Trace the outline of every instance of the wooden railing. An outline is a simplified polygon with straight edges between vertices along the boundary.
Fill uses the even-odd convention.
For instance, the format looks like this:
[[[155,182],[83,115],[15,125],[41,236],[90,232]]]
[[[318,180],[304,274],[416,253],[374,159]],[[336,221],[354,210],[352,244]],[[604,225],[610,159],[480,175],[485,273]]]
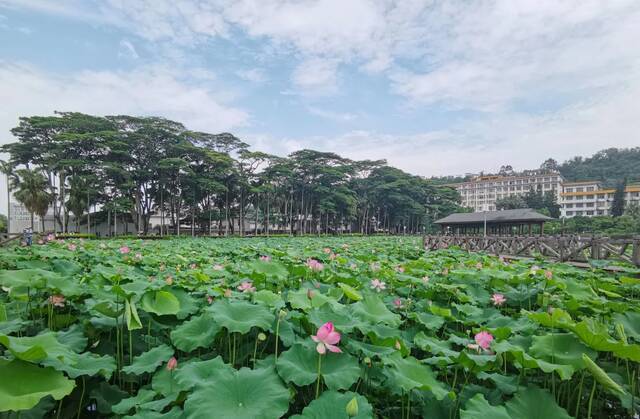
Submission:
[[[640,266],[640,236],[620,237],[563,236],[480,236],[432,235],[424,237],[424,247],[428,251],[453,247],[458,247],[471,252],[484,252],[497,255],[529,257],[536,257],[541,256],[545,258],[560,261],[587,262],[591,260],[616,260]]]

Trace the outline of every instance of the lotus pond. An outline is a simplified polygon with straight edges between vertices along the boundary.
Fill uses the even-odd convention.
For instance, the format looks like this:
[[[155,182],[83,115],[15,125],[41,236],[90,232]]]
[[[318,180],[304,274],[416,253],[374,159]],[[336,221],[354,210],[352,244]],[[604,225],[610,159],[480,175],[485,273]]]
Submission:
[[[493,257],[454,250],[424,253],[419,238],[378,237],[368,238],[177,239],[156,241],[124,240],[101,241],[55,240],[28,248],[0,249],[0,417],[266,418],[506,418],[633,417],[638,410],[640,351],[640,281],[637,270],[621,274],[532,261],[509,262]]]

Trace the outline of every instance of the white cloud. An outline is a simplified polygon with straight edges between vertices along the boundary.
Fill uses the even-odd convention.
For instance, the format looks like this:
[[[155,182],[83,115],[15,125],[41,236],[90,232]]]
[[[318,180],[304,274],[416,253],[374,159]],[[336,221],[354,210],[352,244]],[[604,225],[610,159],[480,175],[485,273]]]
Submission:
[[[347,112],[336,112],[311,106],[307,108],[310,114],[334,121],[339,122],[347,122],[354,121],[358,117],[356,114]]]
[[[312,58],[304,61],[296,67],[292,75],[292,80],[295,86],[303,93],[315,95],[326,95],[336,93],[338,85],[337,76],[337,64],[335,60],[331,60],[319,58]]]
[[[118,52],[118,56],[124,58],[128,58],[137,59],[139,58],[139,54],[138,54],[136,49],[133,44],[129,41],[125,39],[124,39],[120,41],[120,51]]]
[[[249,81],[253,83],[261,83],[265,82],[268,78],[263,69],[257,68],[253,68],[249,69],[239,70],[236,73],[237,76],[244,80]]]
[[[28,65],[0,62],[0,103],[11,104],[0,108],[0,132],[4,133],[0,142],[8,142],[8,130],[17,125],[19,116],[51,114],[55,111],[76,111],[99,115],[110,114],[150,115],[161,116],[184,123],[188,128],[214,132],[233,130],[248,124],[249,116],[244,110],[225,104],[225,93],[218,94],[221,87],[207,84],[212,75],[206,70],[197,83],[183,78],[180,70],[153,66],[127,71],[85,71],[65,76],[46,74]]]

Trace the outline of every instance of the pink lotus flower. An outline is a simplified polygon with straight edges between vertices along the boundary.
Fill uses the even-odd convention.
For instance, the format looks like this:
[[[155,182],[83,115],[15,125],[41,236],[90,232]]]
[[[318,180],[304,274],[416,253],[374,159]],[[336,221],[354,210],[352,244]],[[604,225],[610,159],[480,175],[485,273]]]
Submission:
[[[491,300],[495,306],[499,306],[503,305],[506,301],[506,299],[503,294],[498,293],[494,293],[492,297],[491,296]]]
[[[377,292],[381,292],[381,291],[386,289],[386,286],[385,282],[381,281],[378,279],[373,279],[370,284],[372,289],[376,290]]]
[[[337,258],[337,254],[333,253],[332,252],[329,256],[330,261],[331,260],[335,260]]]
[[[477,262],[479,263],[476,263],[476,268],[478,269],[482,269],[483,266],[481,262]]]
[[[260,260],[265,262],[269,262],[271,261],[271,257],[267,255],[262,255],[264,256],[260,256]]]
[[[327,322],[321,326],[318,330],[316,334],[311,336],[312,340],[317,343],[316,350],[320,355],[324,355],[327,349],[332,352],[337,353],[343,352],[336,345],[339,343],[341,336],[336,330],[335,332],[332,322]]]
[[[256,290],[251,281],[244,281],[236,288],[239,290],[244,293],[248,293],[255,292]]]
[[[212,304],[214,300],[212,296],[208,295],[207,294],[207,298],[206,296],[208,304]]]
[[[314,287],[317,289],[319,289],[321,285],[320,283],[316,281],[316,282],[313,283]]]
[[[402,300],[399,298],[398,298],[393,301],[394,306],[399,309],[402,308]]]
[[[223,270],[224,268],[223,266],[219,264],[215,264],[213,267],[214,270],[219,271]]]
[[[121,246],[119,250],[121,254],[128,254],[130,252],[130,248],[127,246]]]
[[[494,338],[490,333],[485,331],[482,331],[475,335],[474,339],[476,343],[480,347],[485,350],[488,350],[492,341],[494,340]]]
[[[172,285],[173,283],[173,279],[171,275],[170,275],[166,277],[165,282],[168,285]]]
[[[329,248],[324,248],[323,251],[325,254],[329,254],[331,253],[331,249]]]
[[[168,371],[172,371],[176,369],[178,365],[178,361],[177,360],[175,357],[172,357],[168,360],[166,368]]]
[[[46,238],[47,241],[51,241],[55,240],[55,235],[50,233],[49,233]]]
[[[193,263],[190,265],[190,269],[195,269],[197,268],[197,264]]]
[[[65,297],[62,295],[59,294],[55,295],[51,295],[49,298],[49,303],[54,306],[57,307],[64,307],[65,305]]]
[[[553,279],[552,278],[553,276],[553,272],[549,270],[545,270],[544,275],[547,280]]]
[[[322,271],[324,268],[323,264],[320,262],[314,259],[308,259],[306,263],[307,267],[311,269],[313,271]]]
[[[404,267],[400,266],[397,266],[396,269],[396,271],[400,273],[404,273],[405,271]]]
[[[307,289],[307,297],[309,300],[313,299],[313,298],[315,294],[313,290],[309,289]]]
[[[73,251],[75,251],[77,248],[78,247],[74,244],[72,243],[68,245],[68,250]]]
[[[37,241],[37,244],[42,245],[44,244],[44,241],[41,239]]]

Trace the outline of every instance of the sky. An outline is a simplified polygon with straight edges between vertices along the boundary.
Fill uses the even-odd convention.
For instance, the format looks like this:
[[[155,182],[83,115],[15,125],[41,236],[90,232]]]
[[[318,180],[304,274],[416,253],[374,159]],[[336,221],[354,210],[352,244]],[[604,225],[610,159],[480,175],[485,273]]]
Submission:
[[[0,0],[0,144],[13,141],[9,130],[17,124],[19,116],[51,114],[55,111],[76,111],[99,115],[121,114],[161,116],[184,123],[188,128],[210,132],[232,132],[257,150],[283,155],[304,148],[332,151],[353,159],[386,159],[389,164],[419,176],[450,175],[496,170],[506,163],[518,170],[534,168],[550,156],[560,161],[606,148],[640,146],[640,0],[474,0],[101,0]]]

